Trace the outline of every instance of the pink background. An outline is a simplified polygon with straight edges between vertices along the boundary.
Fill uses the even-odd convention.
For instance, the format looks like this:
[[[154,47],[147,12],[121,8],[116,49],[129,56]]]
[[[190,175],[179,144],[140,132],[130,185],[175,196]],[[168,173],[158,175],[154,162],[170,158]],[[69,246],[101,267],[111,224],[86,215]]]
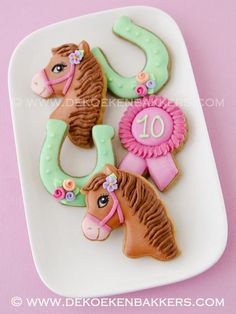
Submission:
[[[7,73],[8,63],[13,50],[19,41],[33,31],[46,25],[63,20],[92,12],[124,6],[141,4],[157,7],[169,13],[176,21],[182,30],[189,52],[201,98],[213,98],[224,99],[224,107],[216,107],[204,106],[204,112],[210,135],[224,195],[229,224],[229,239],[225,253],[218,263],[208,271],[190,280],[167,286],[128,294],[129,297],[225,297],[225,308],[144,308],[125,308],[126,313],[150,313],[154,312],[167,313],[234,313],[236,282],[235,262],[236,258],[236,229],[234,223],[236,223],[236,175],[235,156],[236,152],[235,143],[236,125],[235,121],[236,107],[234,99],[236,76],[235,57],[236,2],[232,0],[225,1],[221,0],[162,0],[156,1],[152,0],[134,1],[130,0],[90,1],[71,0],[67,1],[54,1],[42,0],[38,1],[26,0],[17,1],[1,0],[0,5],[0,36],[1,42],[0,93],[1,97],[0,114],[0,175],[2,182],[0,190],[1,205],[0,218],[0,247],[1,251],[0,268],[0,311],[5,314],[15,313],[117,313],[125,309],[115,308],[39,308],[29,308],[25,307],[15,308],[10,305],[10,300],[12,296],[18,295],[22,297],[54,297],[53,293],[46,288],[37,275],[32,259],[27,232],[16,158],[7,86]]]

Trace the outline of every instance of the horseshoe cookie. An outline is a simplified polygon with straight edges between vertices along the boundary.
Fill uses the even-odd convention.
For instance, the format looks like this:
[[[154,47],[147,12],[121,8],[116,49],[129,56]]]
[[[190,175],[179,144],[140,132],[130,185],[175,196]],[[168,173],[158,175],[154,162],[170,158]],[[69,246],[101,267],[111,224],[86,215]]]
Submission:
[[[102,170],[106,163],[114,164],[114,155],[111,141],[114,135],[114,131],[112,127],[108,125],[98,125],[93,127],[92,132],[93,140],[97,149],[97,161],[94,170],[88,175],[81,177],[74,177],[64,172],[60,165],[60,151],[68,131],[68,124],[61,120],[49,119],[47,126],[47,135],[41,152],[40,161],[40,175],[43,183],[48,192],[62,204],[73,206],[85,206],[85,197],[80,192],[81,187],[85,185],[91,177]]]
[[[133,23],[129,17],[125,16],[122,16],[118,18],[113,27],[113,32],[117,35],[143,49],[146,55],[146,64],[143,70],[134,77],[125,77],[117,73],[111,66],[102,52],[100,48],[97,47],[92,49],[92,52],[102,66],[106,76],[108,88],[113,94],[121,98],[128,99],[133,99],[153,94],[160,90],[167,82],[169,78],[170,58],[165,44],[153,33]]]

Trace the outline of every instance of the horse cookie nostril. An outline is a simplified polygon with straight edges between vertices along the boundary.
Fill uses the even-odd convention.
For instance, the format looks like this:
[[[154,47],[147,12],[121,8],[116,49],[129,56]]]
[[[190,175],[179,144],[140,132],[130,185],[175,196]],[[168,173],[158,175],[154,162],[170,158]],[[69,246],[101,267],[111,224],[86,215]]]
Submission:
[[[38,81],[37,83],[35,80],[34,85],[38,85]]]
[[[88,227],[87,230],[92,230],[92,227]]]

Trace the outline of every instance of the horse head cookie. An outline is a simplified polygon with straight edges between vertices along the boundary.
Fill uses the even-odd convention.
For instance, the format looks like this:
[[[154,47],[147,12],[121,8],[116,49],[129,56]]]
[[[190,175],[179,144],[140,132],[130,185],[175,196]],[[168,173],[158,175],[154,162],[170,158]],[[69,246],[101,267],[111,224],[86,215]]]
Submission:
[[[160,200],[156,192],[149,182],[144,178],[140,176],[119,170],[110,165],[106,165],[104,171],[96,175],[83,187],[82,192],[86,194],[86,200],[88,211],[82,223],[82,228],[85,236],[91,240],[104,240],[108,237],[112,230],[124,224],[125,228],[124,254],[129,257],[139,257],[148,255],[160,260],[168,260],[172,259],[178,255],[179,251],[176,244],[173,225],[167,214],[166,209]]]
[[[101,67],[92,53],[87,42],[83,41],[79,45],[73,44],[65,44],[53,49],[52,50],[52,56],[47,66],[33,77],[31,85],[32,90],[38,95],[44,98],[56,96],[62,96],[63,98],[60,104],[52,114],[50,118],[65,121],[69,127],[68,135],[70,139],[75,145],[86,148],[92,146],[92,127],[102,122],[102,117],[104,109],[103,102],[106,91],[106,81]]]
[[[128,153],[124,158],[119,166],[119,169],[137,173],[141,175],[147,170],[154,182],[161,191],[165,190],[170,183],[175,179],[179,172],[172,155],[176,151],[180,149],[186,138],[187,133],[186,120],[183,112],[176,104],[161,96],[152,95],[135,101],[127,110],[124,114],[120,122],[119,129],[119,134],[121,142],[128,151]]]

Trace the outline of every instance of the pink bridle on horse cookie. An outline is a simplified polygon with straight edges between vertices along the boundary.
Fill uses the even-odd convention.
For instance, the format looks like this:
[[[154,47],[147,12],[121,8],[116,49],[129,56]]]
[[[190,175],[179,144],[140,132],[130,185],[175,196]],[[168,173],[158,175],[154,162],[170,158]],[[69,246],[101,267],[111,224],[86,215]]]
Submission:
[[[148,169],[150,176],[160,190],[163,191],[177,175],[179,171],[172,157],[172,153],[179,148],[184,141],[187,133],[186,120],[183,112],[175,103],[161,96],[152,95],[137,100],[129,107],[120,121],[119,130],[119,134],[121,142],[128,151],[128,153],[122,161],[119,167],[122,170],[137,173],[141,175]]]
[[[124,224],[124,216],[117,197],[114,191],[118,189],[117,176],[113,173],[108,176],[107,176],[105,181],[103,184],[103,188],[108,192],[111,197],[113,201],[113,204],[111,209],[107,215],[101,220],[94,216],[89,213],[88,212],[82,224],[82,229],[83,229],[86,236],[93,240],[98,239],[97,236],[97,229],[95,228],[99,228],[99,236],[104,239],[108,236],[112,229],[107,223],[108,223],[113,216],[117,213],[118,215],[119,220],[120,224]],[[89,237],[87,233],[89,229]]]
[[[33,91],[37,94],[38,94],[38,90],[42,88],[43,86],[47,86],[46,87],[44,91],[45,95],[44,96],[41,92],[40,95],[43,96],[47,97],[51,96],[54,91],[53,85],[56,85],[60,83],[65,81],[65,85],[62,92],[64,96],[65,95],[70,87],[73,79],[74,77],[76,65],[80,63],[82,60],[84,56],[84,51],[80,49],[81,50],[76,50],[69,55],[70,67],[68,73],[65,74],[56,79],[52,80],[49,79],[45,69],[43,69],[33,77],[31,87]],[[61,71],[60,67],[63,65],[59,64],[58,64],[53,67],[53,72],[59,73]],[[59,70],[57,72],[57,70],[58,65],[59,66]]]

